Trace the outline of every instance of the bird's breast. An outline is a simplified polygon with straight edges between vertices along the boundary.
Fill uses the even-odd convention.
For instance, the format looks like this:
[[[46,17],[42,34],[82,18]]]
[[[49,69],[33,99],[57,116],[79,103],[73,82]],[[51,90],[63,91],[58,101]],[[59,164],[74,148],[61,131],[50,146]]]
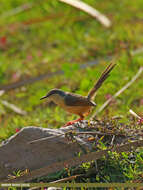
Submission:
[[[90,106],[68,106],[64,105],[62,108],[68,112],[71,113],[79,115],[83,115],[87,113],[89,113],[89,111],[93,108]]]

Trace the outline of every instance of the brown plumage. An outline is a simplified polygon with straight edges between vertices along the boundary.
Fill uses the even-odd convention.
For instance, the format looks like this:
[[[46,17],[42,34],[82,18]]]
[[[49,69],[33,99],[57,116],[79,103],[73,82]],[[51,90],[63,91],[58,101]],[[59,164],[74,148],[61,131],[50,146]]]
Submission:
[[[92,101],[95,96],[97,91],[101,86],[102,84],[106,79],[109,75],[109,74],[114,67],[116,65],[111,63],[104,71],[101,75],[97,82],[96,82],[94,86],[89,92],[87,96],[83,96],[76,94],[68,92],[58,89],[53,89],[48,92],[46,96],[42,97],[41,99],[47,98],[49,101],[53,101],[53,102],[61,107],[68,112],[75,114],[80,116],[80,120],[84,118],[87,114],[88,115],[94,105],[95,106],[97,105]],[[74,123],[72,122],[68,122],[68,125]]]

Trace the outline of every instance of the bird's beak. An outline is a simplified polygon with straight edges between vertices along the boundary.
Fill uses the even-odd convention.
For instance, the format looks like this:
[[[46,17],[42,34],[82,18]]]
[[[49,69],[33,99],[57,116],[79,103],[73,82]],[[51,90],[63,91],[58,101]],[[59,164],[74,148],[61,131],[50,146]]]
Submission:
[[[41,96],[40,100],[47,98],[48,96],[47,95],[42,97]]]

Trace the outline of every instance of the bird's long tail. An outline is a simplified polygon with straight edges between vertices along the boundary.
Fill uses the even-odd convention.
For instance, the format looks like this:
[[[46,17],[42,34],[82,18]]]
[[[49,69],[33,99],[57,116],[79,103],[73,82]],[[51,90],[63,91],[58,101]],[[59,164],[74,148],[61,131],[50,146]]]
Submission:
[[[95,97],[96,93],[96,91],[100,88],[102,84],[106,79],[109,75],[109,74],[115,66],[116,64],[111,63],[104,71],[101,75],[97,82],[95,84],[93,88],[89,91],[88,96],[87,94],[88,99],[93,99]]]

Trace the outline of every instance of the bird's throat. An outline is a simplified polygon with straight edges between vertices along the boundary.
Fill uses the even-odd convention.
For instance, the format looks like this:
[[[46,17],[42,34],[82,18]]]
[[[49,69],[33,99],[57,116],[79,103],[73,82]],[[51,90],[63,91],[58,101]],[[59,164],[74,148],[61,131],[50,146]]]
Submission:
[[[62,96],[60,96],[56,94],[53,95],[49,98],[56,104],[61,107],[64,107],[65,103],[64,102],[64,97]]]

